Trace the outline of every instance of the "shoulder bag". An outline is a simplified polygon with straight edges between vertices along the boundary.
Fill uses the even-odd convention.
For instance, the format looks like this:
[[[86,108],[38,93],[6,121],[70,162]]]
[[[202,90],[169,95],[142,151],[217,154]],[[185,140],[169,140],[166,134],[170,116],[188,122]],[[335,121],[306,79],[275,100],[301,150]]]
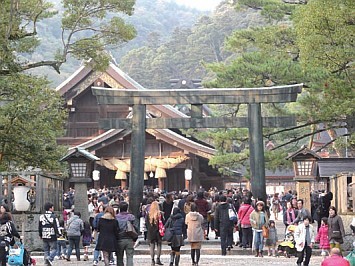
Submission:
[[[167,222],[165,229],[164,236],[162,238],[163,241],[171,242],[173,238],[174,234],[173,222],[170,218]]]
[[[125,231],[128,236],[134,240],[137,240],[138,238],[138,234],[135,229],[132,223],[130,223],[132,222],[128,220],[126,223],[127,226],[126,231]]]

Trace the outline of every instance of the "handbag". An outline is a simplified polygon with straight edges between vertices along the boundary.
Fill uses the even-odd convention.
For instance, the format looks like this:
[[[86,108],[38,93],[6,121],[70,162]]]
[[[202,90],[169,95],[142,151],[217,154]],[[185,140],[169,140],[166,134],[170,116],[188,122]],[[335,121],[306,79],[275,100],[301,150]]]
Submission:
[[[165,229],[164,236],[162,238],[163,241],[171,242],[173,238],[174,234],[173,223],[171,219],[169,219],[166,224]]]
[[[133,239],[133,240],[137,240],[138,238],[138,234],[135,229],[132,223],[130,223],[132,222],[128,220],[126,223],[127,225],[126,231],[125,231],[127,235]]]
[[[159,232],[160,236],[164,236],[165,232],[165,228],[163,223],[162,220],[161,215],[159,215],[158,224]]]
[[[332,238],[337,239],[342,239],[342,235],[340,231],[332,231]]]
[[[237,216],[235,212],[232,208],[229,208],[228,210],[229,220],[234,222],[237,221]]]
[[[268,238],[269,236],[269,230],[264,224],[262,227],[262,235],[264,238]]]

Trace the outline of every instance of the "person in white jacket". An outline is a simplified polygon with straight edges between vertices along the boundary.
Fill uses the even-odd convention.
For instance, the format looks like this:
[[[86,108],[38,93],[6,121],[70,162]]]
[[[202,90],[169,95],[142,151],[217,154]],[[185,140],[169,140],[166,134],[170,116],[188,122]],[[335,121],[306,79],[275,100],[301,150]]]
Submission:
[[[309,223],[311,218],[307,216],[303,218],[303,223],[299,224],[296,229],[295,232],[295,240],[296,244],[295,246],[298,252],[298,256],[297,265],[300,266],[302,265],[302,261],[304,266],[308,266],[312,253],[312,248],[315,241],[315,238],[313,226]],[[304,252],[305,254],[305,259],[304,256]]]

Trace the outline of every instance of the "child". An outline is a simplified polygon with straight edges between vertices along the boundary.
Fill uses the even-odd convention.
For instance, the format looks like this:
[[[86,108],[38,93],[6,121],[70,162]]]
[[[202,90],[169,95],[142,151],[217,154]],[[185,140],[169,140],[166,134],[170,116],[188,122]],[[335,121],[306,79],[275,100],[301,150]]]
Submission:
[[[265,244],[268,249],[268,256],[272,256],[271,255],[275,257],[276,255],[276,251],[275,251],[277,240],[278,242],[277,231],[275,226],[275,222],[272,220],[270,220],[269,223],[269,235],[267,239]],[[272,252],[271,254],[271,250],[272,248]]]
[[[84,249],[84,261],[88,261],[88,250],[90,246],[92,239],[92,234],[90,222],[86,221],[84,223],[84,229],[82,235],[82,242]]]
[[[59,232],[59,236],[57,240],[57,257],[61,259],[65,259],[67,251],[67,243],[66,245],[67,237],[66,230],[64,226],[64,220],[61,219],[59,222],[59,226],[58,230]]]
[[[315,239],[316,242],[320,242],[320,244],[319,246],[322,250],[321,255],[323,256],[323,260],[325,259],[326,255],[328,255],[329,254],[330,244],[328,236],[328,219],[327,217],[323,217],[321,220],[321,225],[318,231],[318,233]]]

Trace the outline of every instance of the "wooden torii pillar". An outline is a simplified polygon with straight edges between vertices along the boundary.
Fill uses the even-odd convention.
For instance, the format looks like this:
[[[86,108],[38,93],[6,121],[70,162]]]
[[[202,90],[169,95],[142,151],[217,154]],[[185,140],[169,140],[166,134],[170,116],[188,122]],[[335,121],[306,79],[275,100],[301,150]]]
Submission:
[[[100,128],[107,129],[132,129],[131,140],[132,145],[131,150],[130,189],[129,187],[130,211],[138,217],[140,204],[143,198],[144,174],[145,130],[150,129],[189,128],[236,128],[245,127],[249,128],[249,135],[251,179],[251,188],[255,198],[266,200],[265,164],[264,160],[263,127],[284,127],[294,125],[296,120],[291,117],[261,117],[261,103],[280,103],[293,102],[297,100],[297,95],[301,92],[303,84],[257,88],[236,88],[172,89],[158,90],[154,89],[140,90],[92,87],[92,92],[97,98],[98,104],[107,105],[132,105],[133,119],[103,119],[99,120]],[[202,104],[248,104],[248,117],[202,117]],[[183,118],[146,118],[146,105],[164,105],[191,104],[191,117]]]

